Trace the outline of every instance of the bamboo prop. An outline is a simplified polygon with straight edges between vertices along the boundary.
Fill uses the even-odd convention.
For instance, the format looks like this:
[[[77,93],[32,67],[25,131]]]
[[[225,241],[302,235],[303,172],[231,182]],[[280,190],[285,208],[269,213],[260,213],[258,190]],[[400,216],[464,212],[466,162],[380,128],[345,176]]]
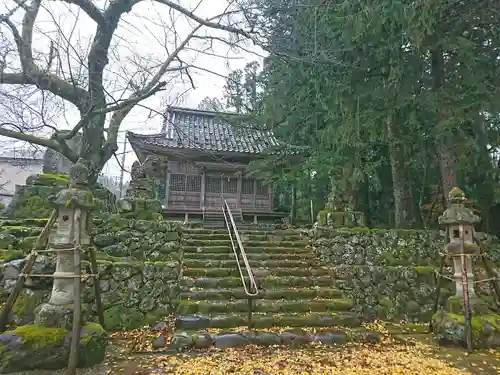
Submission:
[[[95,247],[89,246],[87,250],[91,269],[91,273],[93,274],[94,278],[93,283],[95,298],[95,302],[98,318],[99,324],[105,329],[104,311],[102,303],[101,293],[100,289],[98,268],[97,264]],[[89,212],[87,215],[87,226],[89,233],[92,228],[92,217]]]
[[[436,293],[434,303],[431,317],[432,316],[437,312],[439,305],[441,288],[442,278],[443,271],[446,259],[446,255],[445,254],[441,254],[440,264],[439,268],[439,272],[436,275]],[[449,228],[446,228],[445,233],[445,247],[449,242]],[[429,324],[429,331],[433,333],[433,329],[432,318]]]
[[[74,300],[73,321],[70,351],[67,368],[65,374],[66,375],[75,375],[78,364],[79,354],[79,348],[81,324],[81,277],[74,277]],[[81,239],[81,209],[76,209],[72,223],[72,236],[74,239],[74,275],[80,275],[81,271],[80,259]],[[76,221],[77,227],[76,232],[74,227]]]
[[[464,232],[463,225],[459,225],[460,237],[460,254],[462,273],[462,280],[463,300],[464,304],[465,324],[465,330],[467,350],[470,353],[473,349],[472,344],[472,340],[471,313],[469,296],[468,279],[467,270],[465,262],[464,247]]]
[[[8,322],[8,318],[14,304],[22,290],[23,287],[28,276],[31,272],[38,256],[37,250],[41,250],[44,249],[48,241],[49,235],[58,215],[57,209],[54,209],[51,213],[50,217],[42,231],[39,235],[28,258],[26,263],[21,272],[12,291],[7,300],[0,314],[0,332],[4,332]]]
[[[494,292],[495,296],[495,302],[498,310],[500,310],[500,288],[498,284],[498,276],[495,271],[487,257],[485,249],[483,245],[478,238],[474,235],[474,240],[479,247],[481,252],[481,258],[487,274],[490,279],[490,283],[491,287]]]

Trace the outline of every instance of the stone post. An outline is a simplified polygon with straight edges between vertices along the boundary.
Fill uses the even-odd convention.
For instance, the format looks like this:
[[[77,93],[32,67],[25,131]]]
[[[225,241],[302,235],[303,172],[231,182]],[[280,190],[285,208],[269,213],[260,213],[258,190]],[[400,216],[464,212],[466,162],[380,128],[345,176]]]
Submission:
[[[462,261],[464,262],[468,280],[468,292],[471,303],[471,308],[476,298],[474,287],[473,260],[473,256],[479,256],[480,252],[479,246],[475,245],[474,238],[475,232],[474,225],[480,221],[480,218],[472,212],[472,210],[464,206],[465,196],[461,189],[455,187],[448,194],[449,206],[439,218],[439,224],[445,226],[448,230],[448,243],[445,248],[445,252],[450,256],[453,262],[455,287],[455,299],[462,301],[464,296],[462,275],[463,265]],[[463,257],[462,252],[465,254]]]
[[[36,312],[35,323],[48,327],[56,327],[70,329],[72,325],[74,294],[74,256],[75,240],[79,235],[75,232],[80,230],[80,244],[83,248],[91,243],[88,231],[88,215],[94,206],[93,193],[87,188],[88,170],[84,164],[78,163],[71,167],[69,187],[60,191],[55,198],[54,203],[58,210],[57,229],[51,236],[49,242],[50,249],[56,254],[56,266],[52,291],[48,302],[38,307]],[[75,216],[76,210],[80,210],[80,217]]]

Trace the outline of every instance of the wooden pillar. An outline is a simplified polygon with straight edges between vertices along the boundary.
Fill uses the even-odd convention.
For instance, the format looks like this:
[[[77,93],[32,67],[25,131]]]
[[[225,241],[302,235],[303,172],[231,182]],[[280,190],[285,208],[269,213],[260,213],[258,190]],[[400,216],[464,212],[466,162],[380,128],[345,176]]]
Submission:
[[[255,208],[257,207],[256,203],[257,191],[257,179],[254,179],[253,184],[253,208]]]
[[[237,208],[241,208],[241,203],[242,185],[242,172],[240,171],[237,176],[238,176],[237,185],[237,199],[236,206]]]
[[[269,200],[269,210],[272,211],[274,207],[274,196],[272,186],[272,184],[269,184],[268,190]]]
[[[169,194],[170,175],[170,173],[168,170],[166,174],[165,192],[165,208],[168,208]]]
[[[202,169],[201,185],[200,202],[200,207],[203,211],[205,207],[205,190],[206,182],[205,184],[206,176],[206,169],[204,166]]]

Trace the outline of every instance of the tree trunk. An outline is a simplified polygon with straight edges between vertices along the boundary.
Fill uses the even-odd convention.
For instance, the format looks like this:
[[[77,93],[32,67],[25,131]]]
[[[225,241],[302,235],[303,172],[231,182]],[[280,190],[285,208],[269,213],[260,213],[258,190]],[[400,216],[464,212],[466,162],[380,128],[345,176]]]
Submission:
[[[403,143],[401,139],[400,125],[397,114],[394,111],[387,121],[387,129],[389,148],[389,156],[391,164],[391,170],[393,186],[394,208],[394,216],[396,228],[410,228],[415,226],[416,222],[413,208],[414,205],[410,181],[406,173],[405,160],[405,155]]]
[[[443,134],[438,134],[436,141],[436,147],[439,160],[439,164],[443,190],[445,198],[453,187],[457,186],[457,176],[455,170],[455,158],[453,152],[453,140],[451,135],[446,132]],[[432,89],[434,93],[435,103],[438,103],[438,97],[442,92],[445,80],[445,72],[443,52],[439,46],[434,48],[431,52]],[[446,102],[439,101],[440,105],[436,108],[436,126],[438,127],[442,121],[446,119]]]

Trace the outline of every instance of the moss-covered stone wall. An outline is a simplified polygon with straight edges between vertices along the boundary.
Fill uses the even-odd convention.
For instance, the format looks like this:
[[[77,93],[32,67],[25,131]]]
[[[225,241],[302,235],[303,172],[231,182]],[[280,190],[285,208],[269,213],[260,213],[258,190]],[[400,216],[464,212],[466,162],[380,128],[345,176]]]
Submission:
[[[149,323],[153,323],[170,312],[174,302],[178,297],[182,265],[182,227],[180,223],[168,222],[161,220],[138,220],[122,218],[117,214],[108,214],[94,219],[92,231],[93,244],[97,250],[97,258],[100,290],[105,312],[106,329],[115,330],[137,328]],[[24,258],[29,253],[36,238],[48,219],[0,220],[0,303],[7,298],[25,262]],[[28,279],[27,286],[14,306],[12,318],[13,322],[26,324],[32,321],[34,307],[47,298],[51,288],[51,279],[34,279]],[[44,252],[36,264],[33,273],[51,274],[55,267],[52,255]],[[93,279],[88,278],[84,290],[84,298],[87,314],[95,315]],[[86,273],[91,274],[89,261],[82,262]]]
[[[309,232],[313,247],[322,263],[330,266],[338,281],[337,286],[344,291],[345,295],[356,302],[355,309],[363,313],[364,318],[373,319],[406,320],[428,322],[431,318],[436,292],[436,280],[435,271],[439,268],[440,256],[444,243],[444,232],[409,230],[390,230],[359,228],[324,228],[318,227]],[[497,239],[491,236],[483,236],[483,241],[490,257],[496,265],[500,265],[500,244]],[[441,286],[440,303],[444,304],[448,297],[454,294],[454,286],[451,280],[444,277]],[[476,283],[476,291],[488,301],[492,301],[489,282]],[[487,277],[479,260],[475,265],[477,279],[481,280]],[[451,263],[447,262],[443,273],[449,277],[452,273]]]
[[[2,216],[6,217],[19,219],[23,218],[45,218],[49,216],[53,208],[51,200],[60,190],[68,186],[69,177],[67,174],[51,173],[43,173],[31,176],[27,178],[25,185],[17,185],[15,191],[14,196],[11,202],[2,212]],[[110,192],[98,184],[92,191],[97,204],[97,211],[102,212],[114,212],[116,204],[116,197]]]

